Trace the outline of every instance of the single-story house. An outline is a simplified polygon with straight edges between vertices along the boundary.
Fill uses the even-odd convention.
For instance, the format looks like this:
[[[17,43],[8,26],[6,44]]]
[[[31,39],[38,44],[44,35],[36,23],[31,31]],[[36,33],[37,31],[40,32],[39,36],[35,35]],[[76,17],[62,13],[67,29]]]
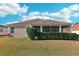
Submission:
[[[0,26],[0,35],[8,35],[8,33],[7,26],[1,25]]]
[[[71,24],[66,22],[60,22],[55,20],[43,19],[32,19],[34,20],[30,20],[22,22],[11,24],[7,25],[8,27],[8,33],[9,33],[14,37],[28,37],[27,34],[27,27],[33,27],[37,29],[38,31],[43,32],[70,32],[70,28]]]

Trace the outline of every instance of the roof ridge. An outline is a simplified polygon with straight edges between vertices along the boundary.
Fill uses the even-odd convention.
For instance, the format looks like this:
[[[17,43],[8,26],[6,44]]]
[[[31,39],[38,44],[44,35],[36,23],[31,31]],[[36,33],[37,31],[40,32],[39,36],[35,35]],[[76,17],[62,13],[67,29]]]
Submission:
[[[10,24],[7,26],[11,25],[9,26],[13,25],[11,26],[28,26],[29,23],[33,25],[44,25],[51,24],[49,25],[53,24],[56,25],[60,24],[63,25],[67,25],[71,23],[57,21],[57,20],[46,19],[42,19],[36,18],[38,19],[34,19],[21,22]],[[49,21],[49,22],[48,23],[48,21]]]

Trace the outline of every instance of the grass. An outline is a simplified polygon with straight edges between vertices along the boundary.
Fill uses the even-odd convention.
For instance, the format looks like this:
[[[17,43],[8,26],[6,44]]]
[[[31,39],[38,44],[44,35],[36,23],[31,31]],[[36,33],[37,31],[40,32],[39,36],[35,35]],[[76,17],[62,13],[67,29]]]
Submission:
[[[65,40],[32,40],[24,38],[19,38],[21,39],[17,38],[5,37],[1,37],[0,40],[0,55],[3,56],[73,56],[77,55],[75,56],[79,55],[79,41]]]

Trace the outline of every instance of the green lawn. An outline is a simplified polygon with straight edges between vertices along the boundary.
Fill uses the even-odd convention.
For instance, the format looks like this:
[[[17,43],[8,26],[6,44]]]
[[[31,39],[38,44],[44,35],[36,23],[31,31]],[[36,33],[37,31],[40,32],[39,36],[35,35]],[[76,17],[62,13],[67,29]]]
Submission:
[[[59,56],[70,55],[68,56],[75,55],[79,55],[79,41],[65,40],[35,40],[37,41],[33,40],[27,39],[26,38],[22,39],[13,38],[9,37],[4,37],[0,38],[0,55],[3,56],[11,56],[9,55],[16,56],[56,56],[54,55]]]

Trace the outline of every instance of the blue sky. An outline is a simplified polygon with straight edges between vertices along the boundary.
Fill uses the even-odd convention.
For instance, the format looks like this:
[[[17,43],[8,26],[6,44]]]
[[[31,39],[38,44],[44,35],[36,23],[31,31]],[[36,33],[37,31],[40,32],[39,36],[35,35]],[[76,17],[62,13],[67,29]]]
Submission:
[[[0,6],[0,24],[7,24],[14,23],[22,21],[24,21],[36,18],[42,18],[54,20],[53,19],[60,21],[62,21],[63,23],[63,21],[67,22],[78,23],[79,21],[79,4],[77,3],[18,3],[12,4],[8,3],[10,4],[1,3]]]

